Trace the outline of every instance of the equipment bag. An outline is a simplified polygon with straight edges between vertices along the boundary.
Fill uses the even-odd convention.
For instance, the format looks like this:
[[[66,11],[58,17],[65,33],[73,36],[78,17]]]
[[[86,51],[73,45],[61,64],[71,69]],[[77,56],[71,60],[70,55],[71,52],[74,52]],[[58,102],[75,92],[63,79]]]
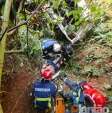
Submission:
[[[65,106],[63,98],[59,97],[57,97],[56,100],[56,113],[65,113]]]

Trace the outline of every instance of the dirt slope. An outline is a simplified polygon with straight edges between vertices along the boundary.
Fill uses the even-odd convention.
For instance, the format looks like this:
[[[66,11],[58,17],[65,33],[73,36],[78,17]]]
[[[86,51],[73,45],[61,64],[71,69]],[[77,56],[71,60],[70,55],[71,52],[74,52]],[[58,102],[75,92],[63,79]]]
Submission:
[[[29,66],[23,58],[16,55],[21,61],[23,63],[18,62],[18,59],[14,57],[16,56],[11,56],[11,60],[10,57],[6,57],[6,61],[7,61],[4,67],[4,71],[5,70],[3,74],[5,75],[3,79],[2,80],[2,90],[4,91],[2,95],[2,103],[4,111],[4,113],[37,113],[33,110],[32,105],[32,100],[30,96],[29,97],[29,93],[31,90],[30,83],[38,76],[33,76],[33,72],[32,74],[29,74],[29,71],[32,71],[32,73],[35,69]],[[72,64],[74,64],[72,75],[71,76],[69,72],[70,77],[76,81],[76,79],[82,80],[83,79],[90,81],[94,86],[100,89],[104,92],[105,92],[105,84],[107,84],[112,85],[112,48],[104,45],[96,44],[96,42],[89,40],[90,41],[86,41],[84,45],[82,41],[81,43],[82,45],[76,50],[74,58],[75,58],[72,62]],[[107,13],[110,18],[112,14],[111,12],[110,14],[111,10],[106,10],[108,11]],[[91,78],[91,74],[100,76],[97,78],[96,79],[93,75],[93,78]],[[84,75],[89,75],[89,78],[87,79],[87,76]],[[18,68],[19,65],[22,68]],[[81,74],[82,78],[79,77]],[[74,76],[75,74],[76,75],[78,76]],[[33,63],[30,64],[33,65]]]
[[[2,102],[3,104],[4,113],[33,113],[32,108],[32,104],[30,103],[32,103],[30,95],[29,97],[30,90],[31,92],[31,88],[30,86],[33,80],[34,80],[34,76],[28,74],[28,71],[27,73],[24,69],[22,70],[20,71],[22,72],[15,73],[14,77],[11,78],[3,84],[5,84],[5,89],[6,93],[3,94],[5,95],[1,96],[4,98]]]

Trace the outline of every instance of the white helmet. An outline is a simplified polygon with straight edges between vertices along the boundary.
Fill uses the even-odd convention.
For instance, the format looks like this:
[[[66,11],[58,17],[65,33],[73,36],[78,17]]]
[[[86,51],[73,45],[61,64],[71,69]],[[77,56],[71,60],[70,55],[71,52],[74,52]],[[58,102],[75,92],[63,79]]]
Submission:
[[[59,52],[61,49],[61,45],[57,43],[56,42],[53,46],[53,51],[55,52]]]

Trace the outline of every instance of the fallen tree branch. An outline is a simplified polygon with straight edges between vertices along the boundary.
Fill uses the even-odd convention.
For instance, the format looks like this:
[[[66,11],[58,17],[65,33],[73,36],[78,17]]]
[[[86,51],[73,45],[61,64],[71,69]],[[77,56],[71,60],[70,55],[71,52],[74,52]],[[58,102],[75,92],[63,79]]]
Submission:
[[[62,23],[59,23],[58,26],[67,39],[69,41],[73,44],[77,42],[79,40],[83,38],[84,38],[84,37],[88,31],[92,29],[93,25],[94,24],[90,24],[92,23],[85,25],[87,26],[82,25],[78,31],[73,33],[76,34],[74,38],[72,39],[70,38],[66,31],[64,25],[63,27]],[[51,18],[56,20],[58,17],[54,12],[52,8],[49,8],[47,11],[49,15]]]
[[[63,23],[59,23],[58,26],[62,32],[71,43],[71,40],[66,31],[65,32],[65,27],[61,24]],[[54,20],[56,20],[58,17],[54,12],[52,8],[48,8],[47,13],[48,11],[49,16]]]
[[[80,40],[80,39],[84,38],[88,31],[89,31],[93,28],[93,24],[89,23],[91,24],[87,24],[86,26],[81,26],[80,28],[76,33],[76,34],[75,38],[71,40],[72,45],[73,44]]]
[[[7,27],[2,34],[0,38],[0,42],[2,40],[4,36],[7,31]]]
[[[27,20],[22,22],[21,22],[15,26],[8,30],[7,31],[8,33],[15,29],[16,29],[21,26],[27,24]]]

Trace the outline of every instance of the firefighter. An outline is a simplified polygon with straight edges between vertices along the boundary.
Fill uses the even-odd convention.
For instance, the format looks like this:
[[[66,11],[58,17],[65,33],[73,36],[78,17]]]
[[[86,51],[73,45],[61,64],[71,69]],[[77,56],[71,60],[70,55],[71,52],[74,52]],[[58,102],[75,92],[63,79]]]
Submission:
[[[78,104],[83,105],[84,105],[84,97],[82,87],[77,83],[73,81],[66,78],[65,77],[64,82],[68,87],[69,85],[69,87],[71,91],[70,93],[66,94],[67,95],[71,95],[71,96],[73,100],[73,104],[75,104],[80,105]]]
[[[64,58],[62,59],[66,61],[66,60],[70,59],[70,58],[73,53],[73,49],[71,44],[62,45],[55,40],[53,39],[45,39],[43,40],[41,46],[42,44],[43,57],[46,59],[54,60],[58,58],[56,57],[59,57],[61,54],[61,57]]]
[[[35,83],[33,85],[33,91],[32,95],[34,98],[34,107],[36,108],[37,112],[38,113],[51,113],[51,112],[53,109],[52,105],[53,107],[53,105],[57,90],[56,85],[51,81],[52,75],[51,71],[50,70],[46,70],[42,73],[41,74],[42,79],[40,80],[35,81]]]
[[[41,46],[42,44],[43,56],[45,59],[49,59],[54,58],[55,54],[60,54],[61,52],[61,46],[56,40],[52,39],[45,39],[43,40]]]
[[[85,82],[81,82],[80,85],[81,86],[83,87],[83,91],[84,95],[86,98],[86,99],[90,101],[89,105],[90,103],[92,107],[105,107],[107,102],[107,97],[102,94],[99,90],[91,86],[88,82],[84,81]]]
[[[76,109],[73,110],[76,110],[72,113],[78,113],[80,108],[80,107],[84,106],[84,101],[85,103],[84,98],[83,91],[79,84],[73,81],[68,79],[69,78],[64,77],[63,82],[64,80],[64,84],[71,90],[67,92],[68,91],[64,92],[63,91],[63,96],[65,99],[69,99],[71,102],[70,107],[67,108],[70,108],[66,110],[66,113],[71,113],[71,107]]]
[[[58,72],[62,63],[60,59],[58,60],[60,61],[56,61],[56,58],[55,60],[51,61],[53,60],[47,60],[43,65],[41,70],[41,74],[42,76],[45,72],[49,72],[53,75],[52,76],[57,72]]]

